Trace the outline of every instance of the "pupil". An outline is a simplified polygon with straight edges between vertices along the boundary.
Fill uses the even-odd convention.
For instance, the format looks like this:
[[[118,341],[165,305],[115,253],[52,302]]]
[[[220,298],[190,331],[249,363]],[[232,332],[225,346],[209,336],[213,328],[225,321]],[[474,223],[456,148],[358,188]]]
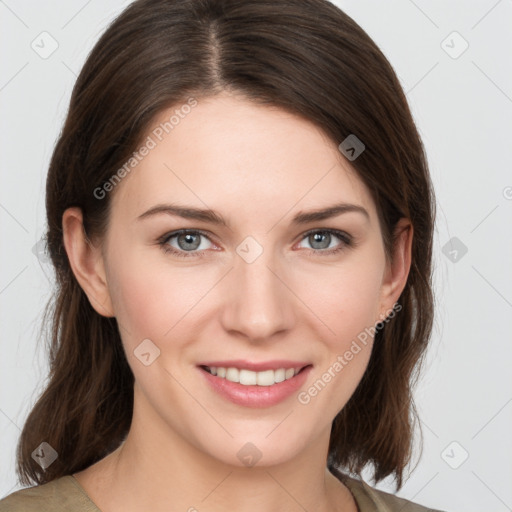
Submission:
[[[321,233],[316,233],[314,234],[313,235],[314,241],[313,243],[321,242],[322,241],[317,238],[324,238],[324,244],[319,248],[323,248],[328,247],[329,244],[325,245],[325,240],[327,240],[327,238],[328,234],[326,232],[325,234]]]
[[[185,238],[186,244],[188,244],[192,243],[193,247],[188,246],[188,247],[185,248],[193,248],[193,249],[197,248],[199,244],[198,245],[197,240],[195,244],[193,239],[197,236],[193,234],[185,234],[179,239],[184,238]]]

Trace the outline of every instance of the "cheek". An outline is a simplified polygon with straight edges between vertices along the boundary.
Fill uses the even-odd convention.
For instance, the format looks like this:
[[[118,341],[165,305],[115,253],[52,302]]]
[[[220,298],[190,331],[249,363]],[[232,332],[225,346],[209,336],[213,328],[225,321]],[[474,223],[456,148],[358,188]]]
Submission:
[[[304,281],[301,296],[306,297],[305,303],[326,326],[329,340],[332,349],[341,350],[355,337],[366,328],[374,326],[379,317],[380,296],[383,267],[380,260],[367,251],[358,253],[336,268],[327,266],[319,267],[315,273],[314,279],[309,278]]]
[[[193,267],[188,268],[166,265],[164,261],[152,261],[145,257],[126,257],[115,266],[109,278],[109,287],[114,308],[124,341],[132,350],[144,339],[149,338],[163,351],[172,339],[174,349],[180,337],[176,334],[185,329],[190,335],[190,329],[195,329],[193,321],[195,308],[216,282],[215,277],[206,275]]]
[[[328,417],[334,417],[350,398],[363,376],[370,358],[373,345],[374,326],[379,317],[380,289],[382,281],[383,261],[377,257],[379,253],[378,248],[368,246],[368,250],[361,251],[346,260],[336,269],[330,266],[319,266],[314,280],[308,279],[304,281],[302,292],[307,299],[306,303],[317,318],[314,324],[321,325],[319,332],[326,333],[321,336],[325,355],[318,357],[321,361],[298,399],[301,404],[308,405],[305,409],[305,414],[315,414],[322,410],[329,411]],[[318,324],[318,317],[322,323]]]
[[[328,329],[320,329],[328,334],[322,337],[324,352],[315,371],[297,398],[303,409],[303,414],[309,418],[324,416],[331,421],[346,404],[362,379],[372,352],[374,328],[378,315],[381,270],[374,260],[363,265],[362,259],[360,265],[346,266],[338,272],[333,280],[333,272],[326,272],[324,279],[316,279],[316,288],[311,288],[308,297],[308,304]],[[324,282],[323,293],[319,286]]]
[[[158,326],[157,320],[163,316],[160,309],[164,307],[161,298],[161,290],[158,283],[154,283],[147,279],[147,275],[143,269],[134,271],[126,266],[117,267],[112,280],[114,284],[111,294],[117,321],[124,329],[120,328],[124,339],[128,333],[132,344],[145,338],[156,337],[163,326]]]

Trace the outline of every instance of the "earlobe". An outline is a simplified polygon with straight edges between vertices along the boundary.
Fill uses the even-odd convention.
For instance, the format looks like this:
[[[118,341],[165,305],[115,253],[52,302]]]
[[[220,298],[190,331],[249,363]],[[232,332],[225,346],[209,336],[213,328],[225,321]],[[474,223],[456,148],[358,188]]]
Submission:
[[[397,224],[395,231],[396,236],[395,245],[393,249],[393,261],[387,263],[386,270],[381,290],[381,317],[382,319],[389,315],[393,307],[398,300],[407,282],[411,265],[413,232],[413,226],[409,219],[401,218]]]
[[[101,315],[107,317],[115,317],[107,282],[103,257],[100,247],[95,247],[87,237],[83,225],[83,218],[81,209],[77,207],[67,208],[62,217],[63,236],[65,249],[67,253],[71,268],[79,284],[86,294],[93,308]]]

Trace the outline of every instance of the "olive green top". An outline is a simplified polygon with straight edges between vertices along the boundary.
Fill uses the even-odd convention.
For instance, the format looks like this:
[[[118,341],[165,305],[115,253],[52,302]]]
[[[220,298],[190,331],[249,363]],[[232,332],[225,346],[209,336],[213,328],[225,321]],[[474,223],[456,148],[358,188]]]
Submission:
[[[0,500],[0,512],[101,512],[82,487],[72,475],[67,475],[41,485],[22,489],[12,493]],[[336,475],[349,489],[353,495],[358,507],[359,512],[442,512],[409,501],[371,487],[363,481],[352,478],[345,475]]]

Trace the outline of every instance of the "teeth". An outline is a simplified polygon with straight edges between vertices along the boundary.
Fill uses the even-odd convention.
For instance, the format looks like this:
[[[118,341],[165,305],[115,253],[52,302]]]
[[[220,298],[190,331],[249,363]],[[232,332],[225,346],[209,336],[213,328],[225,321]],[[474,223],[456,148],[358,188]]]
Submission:
[[[283,369],[279,369],[274,371],[274,381],[277,383],[284,381],[286,376],[286,371],[283,367]]]
[[[243,369],[239,371],[239,377],[238,382],[244,385],[258,385],[258,374],[255,372]],[[263,377],[262,383],[270,380],[270,377]],[[260,372],[260,376],[263,375],[267,375],[267,372]],[[227,373],[227,378],[229,375]],[[259,378],[262,379],[262,377]]]
[[[205,367],[209,373],[218,377],[223,378],[232,382],[239,383],[243,385],[250,385],[269,386],[289,379],[295,376],[302,368],[281,368],[277,370],[269,370],[256,372],[245,369],[240,369],[232,367],[227,368],[219,367]]]
[[[232,368],[227,368],[226,373],[226,377],[225,375],[226,380],[229,380],[233,382],[239,382],[239,370],[231,367]]]

